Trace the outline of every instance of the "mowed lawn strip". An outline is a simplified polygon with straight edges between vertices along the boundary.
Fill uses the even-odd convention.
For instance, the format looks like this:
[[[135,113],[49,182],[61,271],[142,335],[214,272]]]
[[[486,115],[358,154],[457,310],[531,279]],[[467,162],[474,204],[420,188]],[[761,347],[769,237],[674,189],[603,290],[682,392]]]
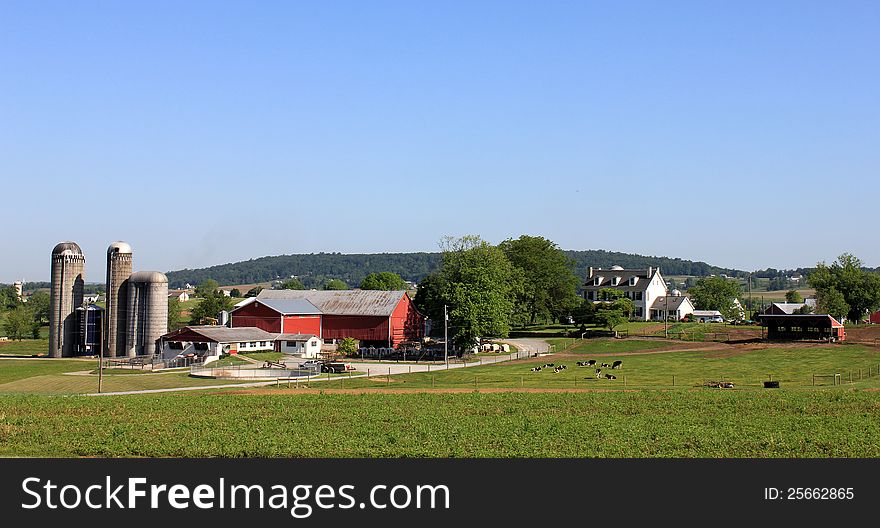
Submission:
[[[863,391],[708,391],[692,390],[562,394],[484,393],[246,395],[216,394],[139,395],[110,398],[78,397],[0,396],[0,456],[301,457],[880,457],[880,420],[876,420],[879,393]]]

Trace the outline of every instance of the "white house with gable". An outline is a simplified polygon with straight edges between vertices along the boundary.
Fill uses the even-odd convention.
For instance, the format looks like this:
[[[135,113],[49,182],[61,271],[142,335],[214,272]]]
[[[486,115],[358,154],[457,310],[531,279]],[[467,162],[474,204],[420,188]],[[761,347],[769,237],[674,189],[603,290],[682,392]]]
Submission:
[[[644,269],[625,269],[619,266],[614,266],[609,269],[595,268],[589,267],[587,280],[584,286],[584,294],[586,299],[595,302],[601,302],[607,300],[602,298],[601,290],[611,288],[623,292],[625,297],[631,299],[635,308],[632,319],[648,321],[651,317],[651,309],[657,299],[667,295],[667,289],[666,282],[660,274],[660,269],[651,267]]]

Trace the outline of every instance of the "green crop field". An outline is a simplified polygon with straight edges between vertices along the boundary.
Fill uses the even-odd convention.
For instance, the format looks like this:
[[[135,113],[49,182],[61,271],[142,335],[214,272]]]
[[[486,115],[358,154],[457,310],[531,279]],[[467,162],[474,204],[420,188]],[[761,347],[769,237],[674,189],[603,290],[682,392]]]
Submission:
[[[878,395],[863,391],[639,391],[603,393],[323,394],[269,395],[193,394],[127,396],[110,398],[78,397],[0,396],[0,456],[298,457],[880,457],[880,422],[876,418]]]

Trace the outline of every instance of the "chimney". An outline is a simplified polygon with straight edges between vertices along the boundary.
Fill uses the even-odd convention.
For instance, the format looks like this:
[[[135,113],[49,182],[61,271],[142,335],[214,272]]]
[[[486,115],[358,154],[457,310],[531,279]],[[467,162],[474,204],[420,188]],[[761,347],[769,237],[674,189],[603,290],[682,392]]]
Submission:
[[[652,275],[653,273],[653,267],[649,266],[647,269],[647,275],[649,279]]]
[[[588,269],[588,278],[592,278],[593,276],[593,268],[591,265]]]

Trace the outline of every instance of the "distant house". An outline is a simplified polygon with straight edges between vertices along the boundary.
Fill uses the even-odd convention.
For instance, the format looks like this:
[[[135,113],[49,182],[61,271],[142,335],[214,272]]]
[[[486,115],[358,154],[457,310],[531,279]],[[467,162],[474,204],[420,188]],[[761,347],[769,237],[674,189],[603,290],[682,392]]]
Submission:
[[[631,299],[635,307],[632,319],[648,321],[651,316],[650,312],[658,298],[668,294],[665,280],[661,276],[659,268],[649,267],[645,269],[625,269],[619,266],[614,266],[609,269],[595,268],[589,267],[587,280],[584,286],[584,295],[586,299],[595,303],[607,300],[602,298],[601,290],[609,288],[622,292],[626,298]]]
[[[83,294],[83,302],[87,304],[92,304],[98,302],[101,296],[99,293],[91,293],[87,294]]]
[[[169,290],[169,296],[168,294],[169,299],[176,299],[180,302],[187,302],[190,298],[189,292],[186,290]]]
[[[650,319],[662,321],[665,319],[677,321],[694,312],[694,306],[687,296],[661,296],[656,298],[651,307],[650,314]]]

